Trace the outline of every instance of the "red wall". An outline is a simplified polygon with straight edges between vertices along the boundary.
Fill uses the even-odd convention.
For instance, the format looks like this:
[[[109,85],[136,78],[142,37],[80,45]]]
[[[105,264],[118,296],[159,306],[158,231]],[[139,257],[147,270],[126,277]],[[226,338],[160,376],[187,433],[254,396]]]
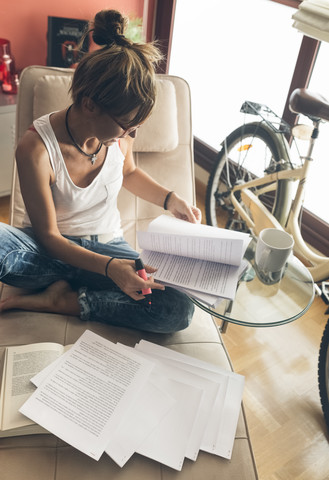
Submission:
[[[106,2],[102,0],[0,0],[0,37],[5,38],[10,40],[12,53],[15,58],[17,69],[21,69],[29,65],[45,65],[47,53],[47,16],[53,16],[91,20],[99,10],[107,8],[114,8],[131,17],[143,17],[143,8],[144,0],[112,0]]]

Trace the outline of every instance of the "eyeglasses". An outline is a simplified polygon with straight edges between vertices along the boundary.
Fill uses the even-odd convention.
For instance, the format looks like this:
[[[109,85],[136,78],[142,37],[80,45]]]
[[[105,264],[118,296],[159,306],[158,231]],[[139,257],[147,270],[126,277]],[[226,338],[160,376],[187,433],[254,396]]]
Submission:
[[[119,121],[108,112],[106,112],[111,119],[123,130],[123,134],[122,135],[124,136],[128,135],[139,128],[140,128],[141,124],[139,124],[136,126],[131,127],[127,128],[122,125],[122,124],[118,122]]]

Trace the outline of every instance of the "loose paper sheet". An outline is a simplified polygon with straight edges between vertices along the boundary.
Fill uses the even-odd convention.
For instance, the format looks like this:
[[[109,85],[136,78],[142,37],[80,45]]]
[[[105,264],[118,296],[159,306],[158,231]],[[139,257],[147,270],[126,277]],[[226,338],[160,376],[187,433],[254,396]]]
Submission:
[[[105,452],[122,468],[145,440],[159,424],[175,403],[175,399],[165,390],[164,382],[159,376],[159,372],[154,372],[154,367],[148,379],[136,400],[125,413],[124,417],[118,428],[111,432]],[[57,366],[61,359],[58,359],[31,379],[35,386],[39,386]],[[122,348],[129,348],[122,345]],[[128,349],[136,353],[136,351]]]
[[[111,436],[105,451],[120,467],[123,467],[126,463],[146,439],[160,423],[175,404],[175,400],[161,385],[161,389],[157,384],[157,376],[153,373],[151,373],[149,381],[147,382],[136,401],[126,413],[124,419],[116,430]]]
[[[216,381],[215,382],[207,378],[203,375],[196,374],[195,370],[193,371],[186,368],[182,368],[182,364],[174,361],[171,362],[165,358],[151,354],[154,361],[156,362],[153,373],[160,379],[171,379],[176,381],[202,390],[202,396],[198,408],[194,413],[194,421],[192,430],[186,444],[185,457],[195,461],[198,455],[202,440],[209,420],[209,416],[218,395],[218,391],[221,387],[221,383]],[[168,442],[167,455],[172,446],[169,437]],[[176,430],[177,426],[172,424],[173,434]],[[181,416],[180,425],[184,422],[184,416]],[[139,352],[143,353],[141,348]]]
[[[153,368],[153,363],[138,356],[87,330],[72,347],[62,360],[24,405],[19,409],[23,414],[60,438],[91,457],[98,460],[104,451],[109,441],[110,435],[119,425],[126,411],[135,400],[146,382]]]
[[[174,469],[180,471],[182,468],[188,443],[203,394],[202,390],[187,384],[168,378],[164,380],[167,389],[176,401],[174,408],[171,409],[158,426],[147,438],[138,449],[137,453],[157,461]]]
[[[208,452],[230,459],[232,454],[233,446],[241,405],[244,383],[244,377],[238,374],[223,369],[214,365],[166,348],[160,346],[143,340],[136,346],[136,350],[143,351],[149,355],[154,355],[170,360],[182,363],[187,370],[201,374],[206,375],[206,378],[218,378],[217,374],[222,378],[221,389],[218,390],[218,394],[214,408],[217,409],[217,413],[213,412],[211,416],[211,422],[209,423],[202,441],[201,449]]]

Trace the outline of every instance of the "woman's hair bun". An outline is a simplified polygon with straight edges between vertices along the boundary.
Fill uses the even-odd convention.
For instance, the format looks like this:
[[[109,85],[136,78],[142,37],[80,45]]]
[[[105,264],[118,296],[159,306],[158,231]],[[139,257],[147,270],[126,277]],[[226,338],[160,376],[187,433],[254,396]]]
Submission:
[[[102,10],[96,14],[93,24],[92,33],[93,40],[98,46],[110,45],[114,43],[120,43],[120,39],[124,38],[124,33],[129,21],[127,17],[123,16],[119,11],[113,10]]]

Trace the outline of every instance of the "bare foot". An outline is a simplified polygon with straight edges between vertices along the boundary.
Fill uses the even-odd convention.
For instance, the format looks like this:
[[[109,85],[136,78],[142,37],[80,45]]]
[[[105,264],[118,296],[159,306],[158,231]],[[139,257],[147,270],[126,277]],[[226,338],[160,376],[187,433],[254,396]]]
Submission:
[[[56,282],[43,291],[37,293],[17,295],[17,296],[10,297],[0,302],[0,312],[12,309],[19,309],[31,311],[44,312],[59,313],[71,315],[80,315],[80,309],[77,292],[73,291],[69,284],[65,280]]]

